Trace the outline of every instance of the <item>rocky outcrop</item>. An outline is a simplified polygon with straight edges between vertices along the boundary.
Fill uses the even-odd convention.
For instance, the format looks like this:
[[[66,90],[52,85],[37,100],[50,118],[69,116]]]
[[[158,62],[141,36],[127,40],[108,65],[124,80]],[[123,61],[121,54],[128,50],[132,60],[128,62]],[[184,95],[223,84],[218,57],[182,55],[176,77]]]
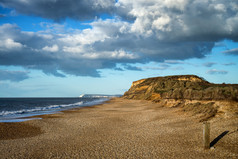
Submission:
[[[178,105],[184,109],[184,111],[191,110],[202,113],[204,111],[203,108],[211,112],[209,117],[218,114],[225,114],[229,111],[236,115],[238,114],[237,110],[238,108],[238,84],[216,84],[210,83],[202,78],[194,75],[182,75],[180,76],[173,76],[159,77],[144,79],[133,82],[131,88],[124,94],[123,98],[131,99],[150,100],[154,102],[158,102],[166,106],[178,106]],[[225,109],[224,104],[226,107]]]

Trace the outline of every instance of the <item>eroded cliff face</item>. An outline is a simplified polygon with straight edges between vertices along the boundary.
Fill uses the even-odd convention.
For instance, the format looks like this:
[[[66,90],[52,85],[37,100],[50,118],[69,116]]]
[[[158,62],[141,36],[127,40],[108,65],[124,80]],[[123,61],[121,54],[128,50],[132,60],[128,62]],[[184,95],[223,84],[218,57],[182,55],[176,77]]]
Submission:
[[[172,107],[176,106],[180,106],[185,111],[191,111],[197,114],[201,114],[205,115],[202,119],[207,119],[213,116],[217,115],[234,116],[238,116],[238,84],[214,84],[210,83],[203,79],[197,76],[193,75],[183,75],[181,76],[173,76],[159,77],[144,79],[133,82],[131,88],[125,93],[123,97],[129,99],[150,100],[154,102],[157,102],[162,105]]]

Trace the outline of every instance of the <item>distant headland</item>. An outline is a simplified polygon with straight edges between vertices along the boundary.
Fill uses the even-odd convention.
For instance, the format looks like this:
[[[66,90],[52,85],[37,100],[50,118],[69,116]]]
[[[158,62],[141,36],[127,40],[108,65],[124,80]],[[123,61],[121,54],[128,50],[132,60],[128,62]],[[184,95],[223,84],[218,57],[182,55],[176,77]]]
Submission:
[[[238,84],[216,84],[210,83],[204,79],[195,75],[179,75],[177,76],[172,76],[158,77],[143,79],[133,82],[131,88],[124,94],[123,98],[129,99],[133,99],[148,100],[155,102],[160,103],[165,106],[174,107],[180,106],[186,111],[192,111],[196,114],[201,114],[203,121],[217,115],[224,115],[227,117],[238,116]]]

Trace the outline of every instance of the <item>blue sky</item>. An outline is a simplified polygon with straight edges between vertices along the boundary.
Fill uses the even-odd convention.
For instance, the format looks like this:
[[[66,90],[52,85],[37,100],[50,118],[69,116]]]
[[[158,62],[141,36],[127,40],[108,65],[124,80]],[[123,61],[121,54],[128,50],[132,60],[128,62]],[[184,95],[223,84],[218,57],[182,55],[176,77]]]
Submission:
[[[122,94],[128,89],[133,81],[150,77],[173,75],[195,74],[213,83],[238,83],[238,76],[237,72],[238,64],[238,2],[234,0],[229,1],[223,0],[212,1],[188,0],[134,0],[130,1],[124,0],[97,0],[93,1],[83,0],[51,0],[47,1],[17,0],[0,0],[0,97],[74,97],[83,94]]]

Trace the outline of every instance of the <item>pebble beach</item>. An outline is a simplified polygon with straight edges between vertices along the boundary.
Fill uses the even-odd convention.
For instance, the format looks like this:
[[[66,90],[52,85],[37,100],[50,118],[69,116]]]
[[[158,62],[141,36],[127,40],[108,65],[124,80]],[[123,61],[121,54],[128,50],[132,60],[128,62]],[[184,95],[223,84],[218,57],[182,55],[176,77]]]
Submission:
[[[54,114],[44,115],[33,117],[39,119],[13,123],[0,123],[0,159],[20,159],[24,158],[28,159],[37,158],[41,159],[58,158],[139,158],[176,158],[180,159],[189,158],[209,158],[222,158],[238,158],[238,120],[232,118],[226,119],[217,117],[210,120],[211,128],[211,141],[215,139],[224,132],[227,131],[226,135],[221,138],[208,150],[204,150],[202,138],[202,124],[197,117],[191,114],[182,112],[179,108],[168,108],[149,101],[134,100],[130,100],[119,98],[114,98],[109,101],[99,105],[77,109],[69,110]]]

